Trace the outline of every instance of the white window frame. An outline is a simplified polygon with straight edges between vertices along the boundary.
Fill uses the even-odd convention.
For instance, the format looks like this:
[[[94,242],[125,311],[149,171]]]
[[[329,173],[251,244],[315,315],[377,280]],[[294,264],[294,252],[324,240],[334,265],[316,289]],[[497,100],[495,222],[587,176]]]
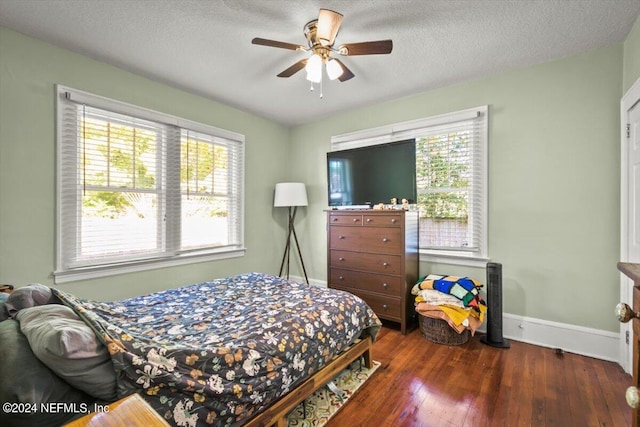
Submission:
[[[392,124],[334,136],[331,139],[331,151],[341,150],[394,142],[420,137],[433,128],[454,123],[476,119],[480,121],[478,144],[474,161],[479,170],[480,182],[476,184],[476,194],[479,198],[478,209],[471,220],[478,229],[479,243],[477,250],[470,251],[441,249],[437,250],[420,248],[420,261],[426,262],[461,265],[475,267],[484,267],[489,259],[488,252],[488,118],[489,110],[488,105],[481,106],[419,119]]]
[[[114,100],[56,84],[56,136],[57,140],[56,191],[56,269],[53,274],[55,283],[59,283],[103,277],[120,274],[221,259],[239,257],[245,255],[244,235],[244,135],[126,103]],[[182,251],[173,243],[173,248],[160,256],[156,255],[152,258],[142,258],[117,262],[76,267],[69,264],[65,257],[63,233],[62,200],[64,196],[62,165],[62,150],[69,141],[64,141],[64,131],[62,121],[65,117],[63,110],[72,104],[81,104],[163,124],[171,128],[170,132],[177,135],[179,147],[180,129],[196,131],[235,145],[239,157],[238,184],[238,202],[234,211],[236,218],[232,226],[235,233],[235,243],[224,247]],[[167,212],[167,219],[163,235],[169,240],[174,240],[179,236],[180,218],[171,218],[171,212]],[[180,176],[180,172],[172,169],[176,167],[168,166],[167,175]],[[179,190],[180,183],[174,183]],[[67,196],[78,197],[67,193]]]

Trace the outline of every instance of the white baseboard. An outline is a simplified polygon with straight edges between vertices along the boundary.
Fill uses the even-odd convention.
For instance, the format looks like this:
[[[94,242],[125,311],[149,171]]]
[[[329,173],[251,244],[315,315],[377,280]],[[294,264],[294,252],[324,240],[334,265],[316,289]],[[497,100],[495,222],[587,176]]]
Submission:
[[[578,326],[511,314],[503,313],[503,336],[507,339],[549,348],[559,348],[566,352],[573,353],[604,360],[620,363],[620,336],[618,332],[612,332]],[[327,287],[326,281],[309,279],[309,284],[321,287]],[[293,276],[289,278],[293,281],[304,283],[304,277]],[[486,333],[486,322],[479,330],[479,332]]]
[[[505,338],[549,348],[559,348],[565,351],[599,359],[620,363],[619,344],[620,338],[619,333],[555,322],[505,313],[503,317],[503,333]]]

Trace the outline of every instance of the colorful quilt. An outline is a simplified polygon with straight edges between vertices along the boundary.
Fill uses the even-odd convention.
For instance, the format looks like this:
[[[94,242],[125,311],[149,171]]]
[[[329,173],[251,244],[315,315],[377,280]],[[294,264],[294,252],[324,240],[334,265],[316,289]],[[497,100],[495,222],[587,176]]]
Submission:
[[[483,285],[479,282],[468,277],[444,276],[431,274],[420,278],[412,289],[412,295],[418,295],[421,290],[434,289],[443,293],[451,295],[462,301],[465,307],[470,307],[478,309],[480,305],[484,306],[486,305],[482,299],[479,292]]]
[[[256,273],[251,273],[110,303],[85,300],[58,290],[53,290],[61,300],[76,311],[96,332],[109,349],[117,376],[119,397],[138,392],[170,423],[177,426],[236,426],[244,423],[320,369],[362,335],[375,337],[381,324],[373,312],[360,298],[345,292],[290,282],[282,278]]]

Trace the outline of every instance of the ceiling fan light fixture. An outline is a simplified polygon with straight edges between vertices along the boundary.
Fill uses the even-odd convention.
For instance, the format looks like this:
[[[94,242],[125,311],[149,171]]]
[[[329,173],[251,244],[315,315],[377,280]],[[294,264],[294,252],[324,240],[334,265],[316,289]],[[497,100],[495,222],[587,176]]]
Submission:
[[[340,77],[344,72],[344,70],[338,61],[334,59],[330,59],[326,64],[326,68],[327,74],[330,80],[334,80]]]
[[[319,83],[322,89],[323,69],[326,65],[328,79],[346,82],[356,76],[339,58],[332,58],[333,53],[345,56],[371,55],[390,54],[393,49],[393,43],[391,39],[342,44],[338,48],[334,48],[334,43],[342,22],[343,14],[327,9],[320,9],[317,19],[307,22],[303,29],[308,47],[285,42],[260,38],[255,38],[251,41],[254,44],[292,50],[308,52],[312,56],[298,61],[277,75],[279,77],[288,78],[305,68],[307,74],[306,79],[314,84]]]
[[[322,71],[322,59],[318,54],[313,54],[309,59],[306,64],[305,68],[307,75],[306,79],[314,83],[318,83],[321,81]]]

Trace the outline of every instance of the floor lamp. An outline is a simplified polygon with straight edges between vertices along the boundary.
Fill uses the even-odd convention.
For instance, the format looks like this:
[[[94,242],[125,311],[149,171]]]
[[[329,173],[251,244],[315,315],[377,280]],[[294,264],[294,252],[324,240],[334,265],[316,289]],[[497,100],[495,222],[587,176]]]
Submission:
[[[291,245],[291,236],[293,236],[304,274],[307,285],[309,282],[303,260],[294,226],[294,222],[298,206],[307,206],[308,204],[305,185],[303,183],[286,182],[276,184],[274,200],[274,207],[288,207],[288,231],[286,244],[280,269],[279,276],[283,276],[282,275],[286,260],[286,276],[289,280],[289,272]]]

